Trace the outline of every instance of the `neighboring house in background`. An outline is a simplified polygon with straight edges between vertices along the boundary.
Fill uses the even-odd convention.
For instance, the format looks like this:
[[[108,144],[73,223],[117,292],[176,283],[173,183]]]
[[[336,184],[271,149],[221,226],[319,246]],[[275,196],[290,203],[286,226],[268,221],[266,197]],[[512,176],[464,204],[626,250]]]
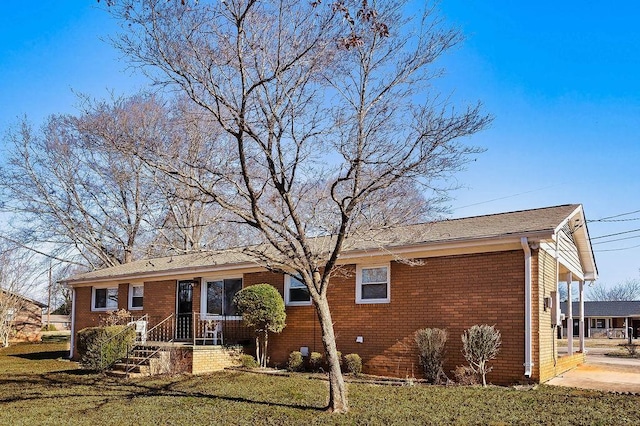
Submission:
[[[632,328],[632,338],[640,338],[640,301],[584,301],[585,333],[585,337],[600,338],[628,338],[628,327]],[[579,332],[579,325],[574,318],[573,325],[573,335],[577,336]],[[566,315],[568,306],[566,302],[561,302],[562,313]],[[563,320],[563,336],[567,336],[567,320]],[[579,307],[577,302],[572,302],[572,309],[574,313],[578,312]]]
[[[70,315],[58,315],[50,314],[52,315],[43,314],[43,324],[49,324],[54,326],[58,331],[69,330],[71,329],[71,319]]]
[[[338,349],[344,354],[357,353],[363,358],[363,372],[400,377],[421,377],[421,372],[414,340],[415,331],[429,326],[448,330],[446,373],[466,363],[461,352],[461,334],[474,324],[493,324],[502,333],[502,347],[488,378],[492,383],[505,384],[524,381],[543,382],[585,361],[584,351],[559,357],[554,325],[560,323],[558,286],[577,281],[582,289],[585,280],[592,281],[598,277],[582,205],[564,205],[553,207],[442,221],[401,227],[379,233],[374,241],[348,241],[339,259],[340,273],[333,277],[328,294]],[[282,333],[269,337],[270,364],[283,366],[292,350],[323,352],[317,316],[304,286],[293,277],[267,271],[238,249],[143,260],[74,276],[63,281],[73,289],[72,340],[71,352],[74,356],[76,334],[81,329],[99,324],[106,312],[125,308],[147,319],[149,331],[164,319],[169,326],[166,338],[191,343],[250,344],[253,339],[246,333],[231,301],[241,288],[260,283],[269,283],[278,289],[286,303],[287,325]],[[150,332],[148,341],[161,338]],[[411,265],[402,259],[414,259]]]
[[[35,340],[40,334],[42,326],[42,310],[48,305],[21,295],[3,290],[0,290],[0,297],[6,297],[13,301],[5,308],[5,321],[10,321],[12,330],[9,340],[12,341]]]

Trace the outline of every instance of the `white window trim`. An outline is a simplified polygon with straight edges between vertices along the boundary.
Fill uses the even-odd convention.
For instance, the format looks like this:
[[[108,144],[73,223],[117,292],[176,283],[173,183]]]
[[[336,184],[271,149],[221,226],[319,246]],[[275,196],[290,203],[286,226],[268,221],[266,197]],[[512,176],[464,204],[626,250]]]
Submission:
[[[284,286],[285,306],[308,306],[312,304],[311,297],[309,294],[309,301],[290,301],[290,291],[291,275],[285,275],[284,280]]]
[[[226,279],[238,279],[242,280],[242,288],[244,288],[244,278],[242,275],[238,276],[233,276],[223,275],[225,276],[209,277],[201,279],[200,316],[201,320],[221,320],[225,319],[230,320],[242,320],[242,315],[229,316],[213,314],[209,314],[207,311],[207,283],[215,281],[223,281]]]
[[[390,263],[386,263],[382,264],[374,264],[356,265],[356,304],[375,304],[390,303]],[[367,269],[380,268],[385,266],[387,269],[387,298],[369,299],[362,299],[362,269]]]
[[[144,293],[143,295],[143,306],[141,307],[133,307],[132,303],[133,301],[133,288],[136,287],[142,287],[144,292],[144,284],[142,283],[138,283],[134,284],[129,284],[128,297],[128,309],[131,311],[139,311],[144,309]]]
[[[98,308],[95,306],[96,300],[96,293],[95,295],[97,289],[115,289],[118,294],[118,300],[119,298],[119,285],[105,285],[101,286],[92,286],[91,303],[91,312],[107,312],[111,311],[118,310],[118,307],[112,308],[108,307],[102,308]]]

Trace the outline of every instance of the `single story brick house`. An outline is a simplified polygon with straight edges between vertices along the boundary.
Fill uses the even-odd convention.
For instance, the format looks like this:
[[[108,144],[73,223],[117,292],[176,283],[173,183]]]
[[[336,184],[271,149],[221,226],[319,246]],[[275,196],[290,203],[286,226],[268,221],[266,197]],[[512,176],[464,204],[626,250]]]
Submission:
[[[39,338],[42,325],[42,310],[48,305],[19,294],[5,290],[0,290],[0,306],[5,317],[3,320],[11,322],[11,326],[12,332],[9,338],[10,341],[31,341]]]
[[[585,337],[600,338],[628,338],[628,329],[632,328],[632,338],[640,338],[640,301],[584,301],[584,307],[585,329]],[[579,336],[579,325],[575,318],[573,321],[573,336]],[[562,302],[561,307],[562,313],[566,314],[568,307],[567,302]],[[567,320],[563,320],[563,335],[567,336]],[[573,312],[577,312],[579,308],[578,302],[572,302],[572,308]]]
[[[421,377],[414,339],[415,330],[427,327],[445,328],[449,334],[445,370],[447,374],[457,366],[466,364],[461,352],[461,334],[473,324],[495,324],[502,334],[502,348],[487,379],[494,383],[507,384],[524,381],[543,382],[584,361],[584,350],[558,357],[556,326],[560,324],[558,286],[577,281],[582,291],[584,282],[597,279],[597,271],[582,206],[574,204],[413,225],[390,230],[394,243],[382,246],[379,242],[351,241],[339,259],[341,274],[332,279],[329,295],[338,348],[343,354],[356,353],[362,356],[364,373],[402,377]],[[231,301],[238,289],[259,283],[268,283],[280,290],[286,305],[287,325],[282,333],[271,337],[269,347],[271,364],[283,365],[293,350],[322,352],[321,333],[316,314],[304,287],[295,278],[267,271],[238,249],[143,260],[75,276],[64,281],[73,289],[72,354],[77,330],[98,324],[105,312],[123,308],[147,317],[149,330],[164,319],[171,328],[165,332],[171,340],[210,344],[250,343],[252,337],[245,333]]]

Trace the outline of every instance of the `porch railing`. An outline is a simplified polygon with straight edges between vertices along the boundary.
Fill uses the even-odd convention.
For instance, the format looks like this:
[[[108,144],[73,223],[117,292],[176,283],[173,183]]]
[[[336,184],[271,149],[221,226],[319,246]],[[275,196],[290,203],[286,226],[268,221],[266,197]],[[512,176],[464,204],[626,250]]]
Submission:
[[[255,336],[253,330],[245,326],[240,316],[225,316],[206,314],[194,312],[186,314],[171,314],[167,317],[153,316],[147,314],[140,316],[132,315],[126,319],[126,328],[119,334],[101,342],[103,345],[131,329],[136,330],[136,343],[173,342],[173,341],[196,344],[219,345],[245,345],[253,343]]]
[[[176,340],[187,341],[195,345],[201,344],[210,345],[248,345],[252,343],[254,336],[253,331],[245,326],[240,316],[225,316],[206,314],[194,312],[195,313],[183,314],[177,315]]]

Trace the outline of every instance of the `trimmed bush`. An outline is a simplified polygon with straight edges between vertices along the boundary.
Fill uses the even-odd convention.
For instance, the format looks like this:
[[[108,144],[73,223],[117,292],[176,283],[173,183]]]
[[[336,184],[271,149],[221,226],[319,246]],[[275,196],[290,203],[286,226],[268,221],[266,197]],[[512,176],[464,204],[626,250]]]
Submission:
[[[41,331],[45,332],[52,331],[57,331],[57,329],[55,325],[51,324],[46,324],[42,326]]]
[[[269,284],[263,283],[244,288],[237,293],[233,300],[233,302],[242,316],[245,324],[255,330],[256,336],[256,359],[259,363],[261,367],[267,367],[267,358],[268,337],[269,332],[274,333],[280,333],[285,326],[286,314],[284,301],[276,288]]]
[[[467,366],[457,366],[453,372],[456,383],[463,385],[474,385],[478,384],[478,377],[475,371],[471,367]]]
[[[255,368],[259,367],[259,364],[253,356],[248,354],[242,354],[240,357],[240,361],[242,366],[246,368]]]
[[[321,353],[317,352],[311,352],[309,360],[309,364],[312,370],[315,371],[319,371],[320,368],[323,361],[323,356]]]
[[[446,330],[435,328],[426,328],[415,331],[415,341],[417,345],[419,353],[419,361],[422,366],[425,380],[429,383],[434,384],[438,384],[446,381],[446,376],[443,369],[445,350],[445,346],[448,336]]]
[[[131,313],[125,309],[119,309],[121,310],[107,312],[107,315],[102,318],[101,322],[101,326],[106,327],[118,325],[126,325],[132,320]]]
[[[301,352],[297,351],[293,351],[290,355],[287,364],[289,370],[292,371],[298,371],[302,370],[303,366],[303,357]]]
[[[132,327],[122,326],[109,326],[107,327],[90,327],[79,331],[78,336],[77,349],[80,356],[83,367],[89,369],[99,371],[104,371],[116,362],[126,357],[127,349],[135,343],[136,332]]]
[[[630,357],[638,357],[639,353],[638,352],[638,348],[640,345],[634,344],[627,344],[629,343],[621,345],[627,350]]]
[[[360,356],[355,353],[350,354],[346,354],[344,358],[347,366],[347,370],[355,376],[358,376],[362,371],[362,360]]]
[[[486,386],[486,374],[493,369],[486,364],[489,361],[496,358],[501,344],[501,335],[499,331],[495,329],[495,326],[490,326],[486,325],[473,325],[470,329],[466,330],[462,336],[463,348],[463,353],[465,358],[469,363],[471,369],[481,377],[483,386]]]

